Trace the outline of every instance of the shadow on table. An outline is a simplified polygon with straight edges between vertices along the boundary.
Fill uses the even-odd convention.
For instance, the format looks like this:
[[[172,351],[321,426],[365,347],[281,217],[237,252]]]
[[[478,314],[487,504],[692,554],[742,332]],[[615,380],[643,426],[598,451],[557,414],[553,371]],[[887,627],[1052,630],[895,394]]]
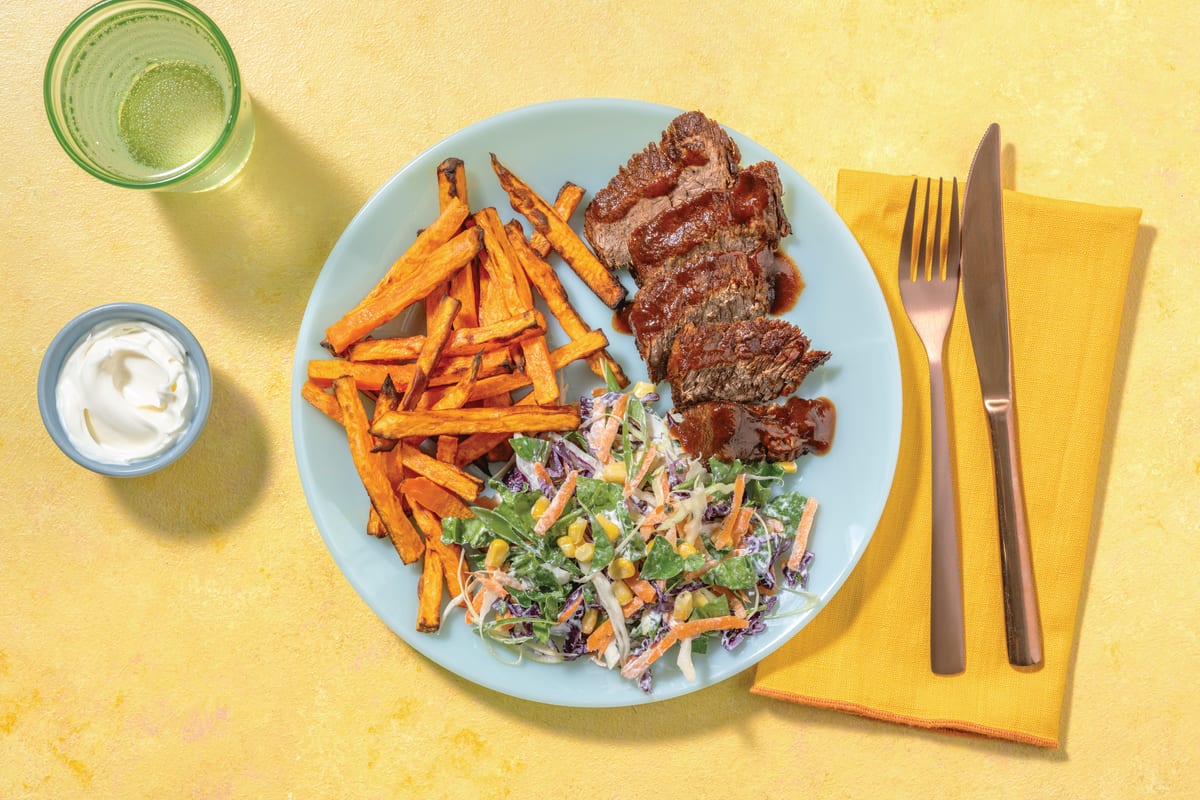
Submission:
[[[459,690],[473,697],[476,701],[526,724],[533,723],[554,734],[589,741],[617,737],[621,731],[636,731],[635,738],[651,744],[683,739],[693,741],[705,732],[736,730],[746,740],[753,739],[753,720],[765,711],[768,703],[779,703],[750,694],[754,671],[749,670],[692,694],[649,704],[615,708],[577,708],[544,704],[503,695],[442,670],[449,680],[455,682]],[[750,746],[764,745],[764,742],[747,741]]]
[[[219,369],[213,368],[214,393],[212,409],[205,428],[192,448],[177,461],[161,471],[142,477],[109,479],[109,485],[114,496],[149,527],[162,535],[178,537],[215,535],[246,514],[257,502],[268,479],[270,466],[269,443],[264,424],[250,398]]]
[[[200,193],[156,193],[156,199],[165,219],[190,256],[196,273],[204,279],[204,299],[248,331],[282,334],[290,340],[295,334],[314,280],[334,243],[362,201],[347,192],[333,165],[285,127],[270,109],[255,101],[255,142],[248,163],[232,181],[216,190]]]

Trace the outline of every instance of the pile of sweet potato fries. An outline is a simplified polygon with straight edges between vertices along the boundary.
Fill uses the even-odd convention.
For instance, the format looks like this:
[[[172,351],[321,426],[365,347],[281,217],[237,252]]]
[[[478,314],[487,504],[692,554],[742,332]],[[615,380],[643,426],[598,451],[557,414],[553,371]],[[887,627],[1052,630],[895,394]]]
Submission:
[[[324,345],[334,357],[310,361],[302,394],[307,401],[345,428],[353,461],[371,503],[366,532],[389,539],[405,564],[421,561],[416,627],[421,631],[436,631],[440,626],[444,587],[452,598],[461,597],[465,566],[458,546],[441,542],[442,517],[471,515],[468,504],[487,504],[481,479],[464,468],[480,459],[505,460],[511,435],[575,429],[579,423],[578,404],[561,404],[557,371],[581,358],[601,377],[608,371],[622,385],[628,383],[619,365],[608,355],[606,334],[590,328],[574,308],[547,257],[553,249],[610,308],[624,300],[625,290],[567,223],[585,193],[577,184],[565,183],[552,206],[492,155],[492,167],[513,206],[534,228],[528,240],[518,219],[503,225],[495,208],[469,211],[465,163],[447,158],[436,169],[440,213],[363,299],[327,329]],[[416,304],[425,306],[425,334],[375,339],[370,335]],[[569,339],[554,350],[548,346],[546,320],[535,307],[536,291]]]

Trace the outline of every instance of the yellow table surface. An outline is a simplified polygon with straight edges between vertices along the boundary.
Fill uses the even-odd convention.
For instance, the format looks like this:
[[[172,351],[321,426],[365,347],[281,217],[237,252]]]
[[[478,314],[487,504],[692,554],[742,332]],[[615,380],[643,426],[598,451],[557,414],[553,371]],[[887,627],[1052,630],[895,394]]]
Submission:
[[[1200,517],[1200,320],[1198,171],[1200,167],[1200,26],[1190,4],[1106,2],[532,3],[469,4],[204,0],[235,48],[256,107],[257,147],[236,191],[190,196],[124,192],[88,177],[62,153],[44,118],[40,78],[54,39],[85,1],[0,5],[0,214],[3,311],[0,322],[0,798],[633,797],[1197,797],[1197,521]],[[515,700],[472,685],[417,655],[372,614],[334,564],[308,514],[292,454],[288,379],[299,322],[314,279],[350,216],[388,177],[426,147],[467,124],[515,106],[574,96],[621,96],[701,109],[777,152],[832,201],[838,167],[963,176],[987,122],[1002,123],[1013,186],[1029,193],[1144,209],[1111,395],[1061,751],[940,735],[750,696],[751,671],[685,698],[632,709],[578,711]],[[79,311],[112,300],[137,300],[172,310],[199,336],[215,369],[215,407],[201,442],[177,465],[149,479],[108,480],[78,468],[53,446],[39,419],[34,385],[42,351],[61,325]]]

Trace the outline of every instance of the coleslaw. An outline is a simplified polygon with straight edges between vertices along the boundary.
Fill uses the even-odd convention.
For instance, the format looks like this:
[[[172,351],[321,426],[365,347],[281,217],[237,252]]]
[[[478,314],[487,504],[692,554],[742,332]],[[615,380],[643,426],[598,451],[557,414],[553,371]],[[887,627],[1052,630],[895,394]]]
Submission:
[[[813,555],[806,543],[818,502],[795,491],[781,491],[782,476],[795,469],[792,464],[701,461],[686,454],[669,429],[669,421],[651,408],[658,397],[648,383],[620,392],[610,383],[608,390],[580,400],[581,426],[573,433],[511,438],[514,455],[507,470],[488,483],[496,498],[495,507],[472,506],[473,517],[443,519],[443,542],[462,545],[467,580],[452,604],[465,607],[467,619],[487,641],[510,645],[534,660],[559,663],[587,657],[652,691],[652,665],[673,650],[677,666],[690,681],[696,677],[692,656],[718,645],[730,650],[767,627],[783,592],[796,592],[813,602],[804,589]]]

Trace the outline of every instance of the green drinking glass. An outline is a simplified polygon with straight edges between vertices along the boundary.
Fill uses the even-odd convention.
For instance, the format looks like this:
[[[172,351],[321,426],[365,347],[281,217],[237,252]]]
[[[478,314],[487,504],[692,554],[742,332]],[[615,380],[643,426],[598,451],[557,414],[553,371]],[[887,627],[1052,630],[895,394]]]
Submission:
[[[202,11],[182,0],[104,0],[82,13],[64,31],[51,52],[44,77],[44,99],[51,127],[66,152],[87,172],[114,185],[130,188],[172,191],[204,191],[221,185],[237,174],[248,159],[254,140],[253,116],[232,49],[219,29]]]

